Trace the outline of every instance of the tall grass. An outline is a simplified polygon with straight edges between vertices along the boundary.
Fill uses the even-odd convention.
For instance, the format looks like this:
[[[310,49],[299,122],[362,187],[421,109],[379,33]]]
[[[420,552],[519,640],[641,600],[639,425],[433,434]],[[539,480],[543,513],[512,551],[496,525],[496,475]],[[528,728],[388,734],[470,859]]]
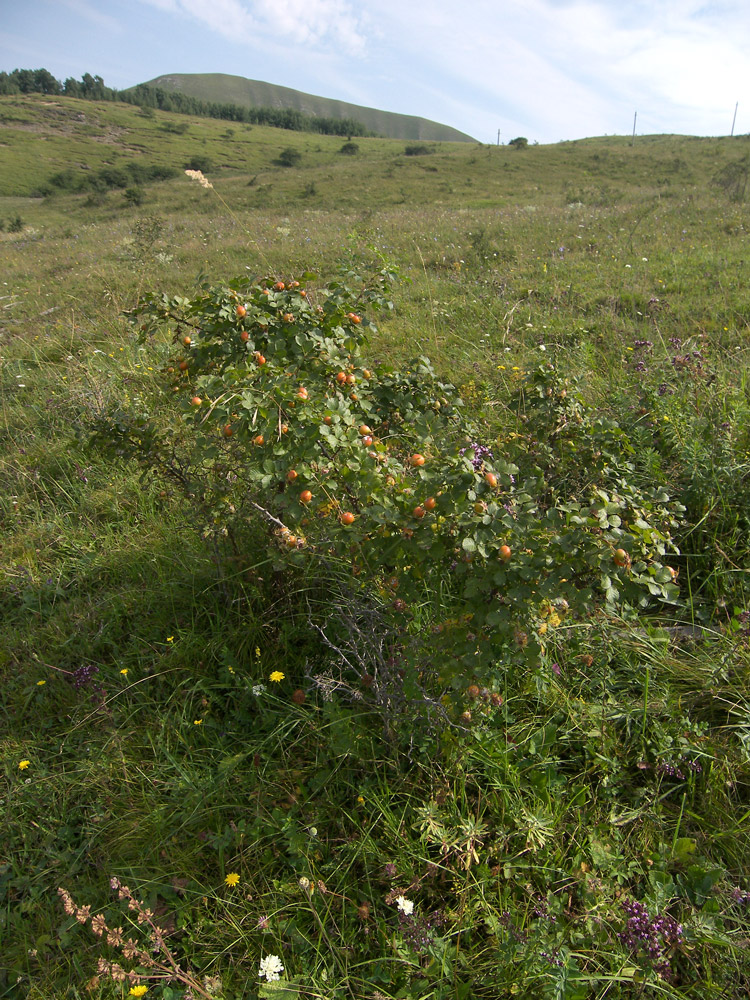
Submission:
[[[78,156],[97,168],[105,153],[70,126],[23,175],[18,166],[40,140],[12,123],[39,121],[41,102],[2,100],[10,134],[0,218],[23,215],[22,232],[0,231],[0,435],[2,439],[2,792],[6,836],[0,864],[1,997],[122,996],[132,987],[97,974],[97,960],[118,955],[57,902],[58,885],[115,925],[130,926],[109,886],[116,875],[154,911],[172,954],[208,992],[228,998],[262,996],[433,998],[488,997],[743,997],[748,990],[750,728],[748,634],[747,379],[746,212],[711,177],[743,151],[745,142],[654,137],[633,150],[617,137],[522,150],[441,146],[429,157],[406,157],[400,144],[360,139],[357,157],[337,156],[338,141],[255,130],[223,139],[202,119],[185,135],[159,132],[151,162],[177,164],[197,149],[221,165],[211,179],[233,213],[181,179],[146,186],[147,202],[135,209],[117,191],[29,200],[23,195]],[[91,416],[104,399],[153,399],[153,353],[134,339],[122,314],[147,289],[181,293],[240,272],[332,276],[338,266],[366,269],[388,260],[406,276],[372,351],[395,362],[425,352],[507,448],[527,431],[511,397],[528,371],[547,358],[579,385],[588,405],[628,429],[641,482],[666,482],[687,508],[678,536],[681,600],[668,613],[634,622],[572,620],[551,629],[544,662],[531,672],[503,668],[499,699],[457,685],[445,710],[470,712],[461,724],[383,726],[383,710],[321,635],[332,616],[344,615],[361,582],[341,570],[328,579],[281,577],[261,558],[250,530],[235,548],[208,545],[177,494],[86,448]],[[100,129],[136,129],[147,145],[161,121],[109,106],[98,110]],[[263,983],[257,968],[269,953],[281,957],[283,980]],[[300,168],[274,168],[270,162],[288,145],[303,151]],[[184,996],[184,984],[149,981],[152,995]],[[413,640],[430,644],[431,619],[412,623]]]

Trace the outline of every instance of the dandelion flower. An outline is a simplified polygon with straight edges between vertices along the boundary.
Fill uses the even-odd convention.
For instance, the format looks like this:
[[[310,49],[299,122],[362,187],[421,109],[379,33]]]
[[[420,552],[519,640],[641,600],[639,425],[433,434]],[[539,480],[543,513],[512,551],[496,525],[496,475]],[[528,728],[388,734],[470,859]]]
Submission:
[[[396,906],[404,915],[408,916],[412,914],[414,909],[414,903],[402,895],[396,898]]]
[[[224,880],[225,884],[230,887],[235,887],[239,883],[240,879],[239,874],[231,872],[227,874]]]
[[[170,636],[166,638],[166,642],[168,643],[172,643],[174,640],[174,636]]]
[[[270,674],[269,679],[272,682],[279,682],[284,679],[285,675],[282,671],[276,670]]]
[[[38,686],[42,686],[46,684],[46,680],[43,679],[36,682],[37,687]]]
[[[124,668],[119,671],[121,675],[125,676],[126,677],[128,673],[128,668]]]
[[[202,717],[201,719],[194,719],[193,724],[196,726],[202,725],[203,721]]]
[[[268,982],[279,980],[284,968],[282,963],[279,957],[275,955],[267,955],[261,960],[258,974],[260,978],[265,977]]]
[[[18,769],[23,770],[27,769],[30,765],[30,760],[25,759],[18,762]]]
[[[138,985],[130,988],[129,995],[136,997],[141,997],[145,995],[148,991],[148,987],[144,985]]]

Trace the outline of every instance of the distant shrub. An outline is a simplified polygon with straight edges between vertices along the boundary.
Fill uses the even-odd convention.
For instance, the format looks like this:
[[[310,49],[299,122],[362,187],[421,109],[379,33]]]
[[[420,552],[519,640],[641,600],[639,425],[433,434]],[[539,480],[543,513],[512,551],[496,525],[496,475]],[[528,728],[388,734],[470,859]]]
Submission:
[[[100,189],[92,190],[83,203],[84,207],[100,207],[107,203],[107,192]]]
[[[127,163],[126,168],[133,182],[140,185],[153,181],[158,181],[170,179],[178,175],[179,171],[175,168],[164,165],[144,165],[137,161]]]
[[[13,219],[9,220],[8,225],[8,232],[15,233],[23,231],[24,227],[24,222],[20,215],[16,215]]]
[[[518,150],[524,149],[528,147],[528,139],[525,137],[517,137],[509,141],[508,145]]]
[[[713,183],[722,189],[731,200],[737,203],[743,202],[750,172],[750,155],[727,164],[713,177]]]
[[[188,122],[182,121],[178,122],[168,121],[161,124],[161,128],[162,130],[171,134],[175,134],[182,135],[188,132],[190,126]]]
[[[356,155],[359,151],[359,147],[357,143],[351,141],[347,141],[339,148],[339,153],[346,155]]]
[[[126,189],[123,196],[130,206],[138,206],[144,203],[145,197],[145,193],[142,187],[134,186]]]
[[[126,189],[135,185],[141,187],[149,182],[165,180],[177,176],[178,172],[174,167],[163,165],[146,165],[132,160],[122,168],[109,166],[96,171],[77,171],[67,169],[54,174],[46,184],[40,186],[36,193],[42,196],[52,194],[55,190],[74,192],[95,191],[100,193],[113,189]],[[88,204],[100,204],[89,199]]]
[[[197,155],[192,157],[184,164],[184,168],[187,169],[199,171],[206,173],[210,172],[212,168],[212,162],[209,157],[205,156]]]
[[[96,179],[102,186],[110,188],[126,188],[131,180],[126,171],[113,167],[106,167],[97,172]]]
[[[298,149],[287,147],[286,149],[282,150],[276,162],[280,165],[286,167],[293,167],[298,165],[301,161],[302,157]]]
[[[404,151],[406,156],[416,156],[429,155],[434,152],[433,148],[423,143],[414,143],[406,146]]]
[[[49,184],[58,190],[79,191],[83,189],[87,183],[87,178],[80,172],[76,172],[69,168],[58,172],[49,178]]]

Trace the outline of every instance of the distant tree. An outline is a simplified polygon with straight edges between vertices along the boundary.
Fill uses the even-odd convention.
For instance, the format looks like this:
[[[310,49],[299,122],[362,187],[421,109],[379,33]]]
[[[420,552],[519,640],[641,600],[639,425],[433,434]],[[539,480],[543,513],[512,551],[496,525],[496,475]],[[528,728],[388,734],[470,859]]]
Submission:
[[[34,70],[35,91],[51,95],[58,95],[62,94],[63,90],[62,84],[46,69]]]
[[[20,93],[19,85],[16,77],[12,74],[2,71],[0,74],[0,94],[7,95]]]
[[[528,147],[528,139],[525,137],[517,137],[509,141],[508,145],[518,150],[524,149]]]
[[[346,155],[356,155],[359,150],[358,144],[350,140],[342,145],[339,150],[340,153]]]
[[[72,77],[66,79],[64,83],[63,92],[65,96],[77,98],[83,96],[82,88],[78,80]]]

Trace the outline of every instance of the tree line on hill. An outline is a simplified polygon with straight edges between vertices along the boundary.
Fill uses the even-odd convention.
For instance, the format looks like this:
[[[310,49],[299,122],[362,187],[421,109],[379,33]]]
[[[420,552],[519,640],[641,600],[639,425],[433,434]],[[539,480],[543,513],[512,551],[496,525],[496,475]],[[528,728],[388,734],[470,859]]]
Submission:
[[[106,86],[101,76],[84,73],[80,81],[69,77],[63,83],[45,69],[16,69],[11,72],[0,71],[0,95],[37,93],[94,100],[124,102],[145,108],[251,124],[265,125],[291,130],[343,136],[368,136],[374,134],[358,121],[348,118],[337,118],[308,115],[292,108],[256,108],[221,102],[206,102],[179,92],[172,92],[141,84],[129,90],[120,91]]]

